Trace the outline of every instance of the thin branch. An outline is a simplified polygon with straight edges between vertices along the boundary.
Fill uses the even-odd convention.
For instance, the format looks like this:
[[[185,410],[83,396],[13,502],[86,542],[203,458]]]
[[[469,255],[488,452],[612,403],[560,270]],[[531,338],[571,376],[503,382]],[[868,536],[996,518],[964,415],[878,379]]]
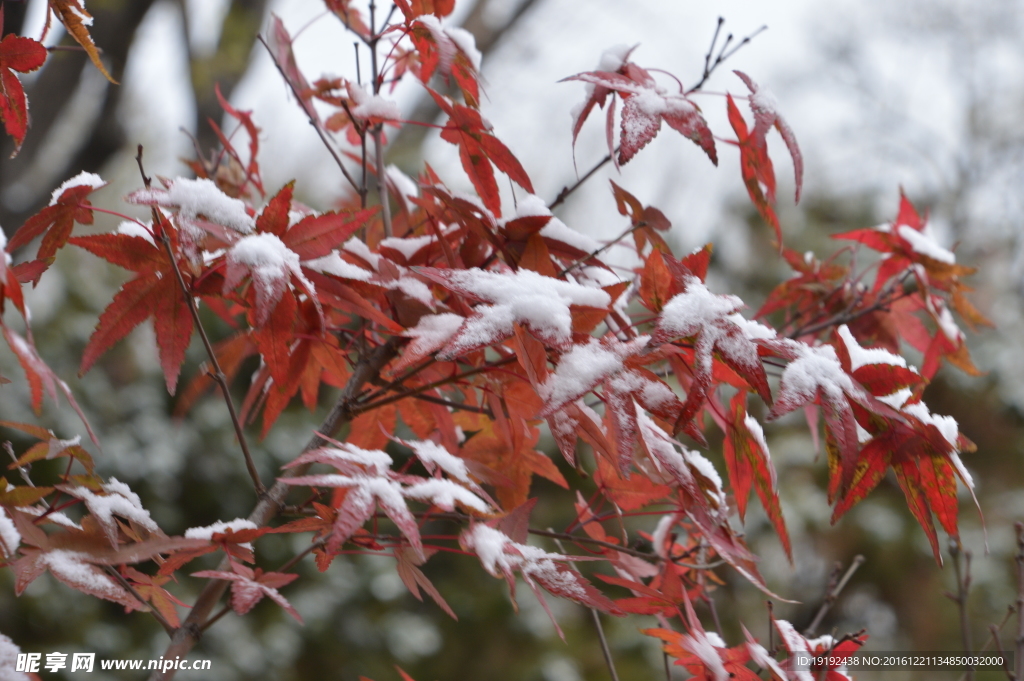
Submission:
[[[733,37],[732,33],[728,34],[720,49],[716,58],[712,62],[712,58],[721,29],[724,24],[724,19],[719,16],[711,44],[705,56],[705,63],[700,81],[686,91],[686,95],[700,90],[717,68],[744,46],[751,42],[757,35],[766,30],[767,26],[762,26],[752,33],[745,37],[729,50]]]
[[[946,592],[946,596],[956,603],[958,609],[961,638],[964,652],[968,657],[972,654],[973,648],[967,604],[968,597],[971,580],[970,566],[971,562],[971,553],[962,549],[958,540],[950,537],[950,550],[957,587],[956,595]],[[974,665],[968,665],[966,672],[967,681],[972,681],[974,677]],[[963,565],[961,565],[961,555],[963,559]]]
[[[647,225],[643,220],[636,225],[632,225],[626,229],[617,237],[597,249],[573,262],[561,271],[557,276],[559,277],[563,276],[577,267],[591,260],[618,243],[638,229]]]
[[[811,623],[804,632],[804,636],[813,636],[821,622],[833,605],[842,591],[860,566],[866,561],[863,555],[856,555],[844,575],[828,591],[823,602]]]
[[[999,634],[1016,612],[1016,608],[1012,605],[1007,607],[1007,611],[1002,620],[998,625],[989,625],[990,635],[988,639],[976,652],[980,653],[986,652],[994,643],[999,650],[1003,650],[999,641]],[[1013,681],[1017,678],[1012,671],[1008,671],[1009,678]],[[959,677],[959,681],[966,681],[966,672]]]
[[[307,555],[326,543],[326,538],[314,542],[308,547],[290,559],[274,572],[287,572],[292,567],[300,561]]]
[[[1003,668],[1005,673],[1010,681],[1015,681],[1016,677],[1015,672],[1010,669],[1008,662],[999,637],[999,628],[994,624],[989,624],[989,630],[991,635],[991,639],[995,641],[996,650],[1003,661]]]
[[[244,457],[246,467],[255,489],[257,496],[262,497],[266,492],[266,488],[262,482],[250,451],[244,431],[233,402],[226,376],[221,368],[215,352],[200,318],[193,294],[182,275],[165,228],[161,229],[159,236],[187,305],[212,367],[211,375],[219,385]],[[136,159],[143,181],[148,190],[151,185],[151,178],[146,175],[143,168],[143,146],[139,144]],[[161,217],[156,207],[152,208],[154,228],[161,223]]]
[[[597,631],[602,652],[612,681],[619,681],[619,679],[612,654],[598,612],[594,607],[589,608],[591,614],[592,620]],[[555,543],[561,553],[566,554],[564,548],[559,540],[555,538]],[[554,533],[552,529],[548,528],[546,536],[551,536],[559,533]],[[571,569],[579,573],[578,567],[571,564]]]
[[[29,474],[31,467],[31,463],[27,466],[15,466],[21,477],[29,487],[35,487],[35,485],[31,479]],[[10,441],[4,441],[3,447],[14,463],[16,465],[18,460],[17,456]]]
[[[548,205],[548,210],[552,210],[556,207],[561,204],[574,192],[602,167],[613,159],[610,153],[600,161],[573,185],[564,187],[552,203]],[[617,152],[618,148],[614,151]]]
[[[1015,527],[1017,536],[1018,552],[1015,559],[1017,575],[1017,595],[1016,604],[1018,619],[1018,633],[1015,645],[1015,675],[1018,680],[1024,679],[1024,523],[1016,522]]]
[[[473,369],[411,389],[407,391],[372,401],[363,401],[352,407],[353,416],[382,407],[409,397],[413,397],[425,392],[451,383],[470,376],[495,369],[503,365],[517,361],[517,357],[513,356]],[[367,399],[374,399],[381,393],[379,391]]]
[[[228,613],[232,611],[230,604],[226,604],[224,607],[209,619],[201,626],[200,630],[204,632]]]
[[[383,129],[383,123],[378,123],[371,132],[374,142],[375,159],[378,195],[382,208],[382,218],[385,238],[390,238],[393,233],[391,212],[384,166]],[[372,87],[374,95],[380,95],[380,71],[378,61],[377,48],[380,38],[376,33],[375,18],[376,6],[374,0],[370,0],[369,8],[370,28],[371,39],[368,44],[371,58]],[[394,12],[394,4],[390,11]],[[391,17],[391,12],[385,22]]]
[[[306,113],[310,123],[314,128],[344,176],[355,191],[359,192],[359,186],[345,167],[343,162],[331,143],[322,126],[310,110],[312,103],[308,107],[303,104],[303,100],[300,94],[286,74],[284,70],[262,35],[256,37],[263,44],[275,66],[281,74],[289,88]]]
[[[482,414],[493,418],[493,414],[490,409],[483,408],[464,404],[429,395],[418,394],[411,396],[415,399],[450,407],[453,409]]]

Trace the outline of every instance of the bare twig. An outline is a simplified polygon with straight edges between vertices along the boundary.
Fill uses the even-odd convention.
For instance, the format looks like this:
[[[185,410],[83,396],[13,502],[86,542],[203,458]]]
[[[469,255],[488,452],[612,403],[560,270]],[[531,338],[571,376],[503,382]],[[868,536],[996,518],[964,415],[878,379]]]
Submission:
[[[1002,621],[997,625],[989,625],[990,635],[986,642],[975,652],[985,652],[994,644],[999,650],[1003,650],[999,638],[999,634],[1016,612],[1016,608],[1012,605],[1009,605]],[[1017,677],[1012,672],[1008,672],[1008,675],[1012,681]],[[959,681],[966,681],[966,672],[959,677]]]
[[[964,654],[969,657],[973,650],[967,606],[968,595],[971,582],[970,566],[971,560],[971,553],[962,549],[957,539],[951,537],[949,549],[952,557],[953,567],[957,585],[957,591],[955,595],[947,592],[946,596],[957,604]],[[974,665],[968,665],[966,669],[966,681],[972,681],[974,677]],[[963,559],[963,565],[961,565],[961,555]]]
[[[411,396],[415,399],[450,407],[453,409],[483,414],[493,418],[493,415],[490,409],[473,406],[460,403],[454,401],[428,395],[419,394]]]
[[[16,466],[20,476],[26,483],[29,487],[36,487],[29,475],[31,464],[27,466]],[[2,446],[16,465],[18,460],[17,456],[10,441],[5,441]]]
[[[593,607],[589,608],[593,623],[597,631],[602,652],[612,681],[619,681],[619,679],[612,654],[597,610]],[[565,550],[560,541],[556,538],[555,543],[561,553],[565,554]],[[554,536],[556,533],[549,527],[546,536]],[[574,571],[579,572],[578,568],[574,565],[570,566]]]
[[[856,555],[849,567],[840,579],[832,585],[827,593],[823,602],[811,623],[804,632],[805,636],[813,636],[819,626],[827,613],[834,604],[840,594],[860,566],[866,561],[863,555]]]
[[[393,236],[392,222],[384,164],[383,132],[383,123],[375,125],[371,133],[374,141],[375,160],[378,195],[382,208],[382,216],[385,238]],[[380,89],[380,73],[378,61],[377,48],[380,38],[376,33],[375,16],[376,9],[375,0],[370,0],[369,7],[370,31],[371,38],[369,42],[371,61],[372,86],[374,95],[379,95]],[[388,13],[388,20],[392,14]],[[391,11],[394,12],[394,4]]]
[[[552,210],[563,202],[602,167],[613,159],[610,153],[600,161],[581,178],[576,181],[573,185],[564,187],[552,203],[548,205],[548,210]],[[613,153],[618,151],[617,147]]]
[[[1015,645],[1015,675],[1018,680],[1024,679],[1024,523],[1018,522],[1015,525],[1017,536],[1018,552],[1016,556],[1017,586],[1017,594],[1016,605],[1018,620],[1018,630]]]
[[[359,186],[350,174],[320,123],[307,107],[302,106],[310,123],[314,128],[344,176],[355,191],[359,192]],[[300,104],[303,102],[301,95],[287,76],[284,70],[262,35],[256,37],[266,49],[273,63]]]
[[[227,614],[233,610],[230,604],[226,604],[222,609],[208,619],[201,627],[201,631],[205,632],[209,628]]]
[[[557,276],[561,277],[574,269],[596,257],[608,249],[615,245],[638,229],[646,225],[642,220],[640,223],[631,226],[626,229],[617,237],[586,255],[578,259],[563,269]]]
[[[160,229],[159,236],[187,305],[198,333],[202,341],[212,368],[210,373],[219,386],[228,409],[233,426],[243,454],[247,470],[258,496],[265,495],[266,489],[261,480],[249,448],[242,424],[234,406],[226,376],[221,368],[215,352],[200,318],[193,294],[182,275],[165,229]],[[151,185],[151,178],[146,175],[143,168],[143,146],[139,144],[136,159],[143,181],[148,190]],[[155,206],[152,210],[154,227],[160,224],[161,216]]]
[[[685,93],[689,94],[700,90],[717,68],[744,46],[751,42],[757,35],[766,30],[767,26],[762,26],[744,38],[730,49],[733,39],[733,35],[729,33],[721,46],[716,57],[712,60],[720,32],[725,20],[719,16],[710,47],[705,56],[705,61],[701,79]]]

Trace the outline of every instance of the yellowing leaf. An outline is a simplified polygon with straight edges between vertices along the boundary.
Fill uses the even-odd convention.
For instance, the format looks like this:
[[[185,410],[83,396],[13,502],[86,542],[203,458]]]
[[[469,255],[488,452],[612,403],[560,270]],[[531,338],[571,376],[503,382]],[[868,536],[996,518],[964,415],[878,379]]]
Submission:
[[[49,0],[50,9],[55,13],[70,35],[83,47],[93,63],[102,74],[112,83],[117,84],[105,67],[99,57],[99,52],[92,39],[87,28],[92,24],[92,17],[78,0]]]

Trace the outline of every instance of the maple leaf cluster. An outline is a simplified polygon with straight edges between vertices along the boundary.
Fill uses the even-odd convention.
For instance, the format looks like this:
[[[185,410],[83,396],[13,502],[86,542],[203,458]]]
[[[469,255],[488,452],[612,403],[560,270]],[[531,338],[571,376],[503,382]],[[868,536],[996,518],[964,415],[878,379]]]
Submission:
[[[231,584],[230,608],[243,615],[267,597],[301,620],[282,592],[296,574],[257,566],[254,542],[268,533],[305,533],[322,571],[342,552],[389,552],[411,593],[425,591],[453,618],[455,614],[421,568],[439,549],[475,554],[488,574],[560,597],[609,613],[657,615],[667,652],[699,679],[758,678],[746,665],[754,662],[778,679],[801,678],[751,638],[733,648],[703,629],[690,601],[711,598],[709,576],[722,563],[774,598],[740,529],[753,488],[791,561],[792,553],[774,463],[758,412],[770,421],[802,408],[816,438],[823,427],[834,523],[880,484],[889,468],[941,561],[935,522],[957,539],[957,485],[974,486],[959,454],[973,449],[952,418],[931,414],[921,395],[943,360],[974,372],[955,313],[971,327],[988,323],[966,299],[968,269],[934,241],[926,222],[905,197],[892,224],[838,235],[882,254],[871,286],[838,255],[823,261],[786,250],[774,209],[776,181],[765,138],[774,127],[792,155],[798,200],[803,174],[799,148],[771,93],[740,72],[755,123],[749,128],[731,95],[725,101],[741,162],[741,178],[795,274],[775,288],[760,311],[746,315],[744,301],[708,285],[711,245],[677,259],[661,235],[672,226],[667,216],[613,182],[611,192],[638,265],[630,272],[605,259],[607,247],[568,227],[534,191],[529,175],[480,112],[479,56],[468,33],[442,24],[453,2],[400,0],[395,24],[379,28],[346,1],[328,0],[327,9],[374,50],[387,45],[388,58],[369,86],[335,77],[310,82],[301,72],[285,24],[274,17],[266,46],[315,127],[363,148],[348,159],[377,177],[384,205],[369,206],[365,185],[324,213],[303,205],[290,182],[267,198],[257,158],[260,132],[250,113],[220,103],[250,139],[247,156],[217,127],[222,152],[240,172],[220,173],[200,158],[190,164],[198,178],[163,178],[129,194],[124,201],[150,210],[150,220],[125,219],[113,232],[71,236],[75,224],[93,224],[91,194],[105,183],[87,172],[71,179],[5,245],[0,267],[0,307],[8,299],[22,318],[23,333],[3,324],[3,335],[25,371],[37,411],[44,392],[74,397],[36,352],[22,286],[39,278],[68,243],[132,273],[101,314],[80,360],[83,373],[138,325],[152,318],[165,386],[175,395],[192,337],[201,336],[210,360],[177,395],[183,415],[217,382],[235,419],[229,384],[245,389],[235,430],[252,471],[243,426],[261,417],[264,437],[296,396],[313,412],[325,394],[340,392],[335,408],[308,446],[295,454],[269,492],[254,474],[260,504],[250,517],[166,536],[126,484],[100,478],[84,446],[31,424],[1,423],[39,440],[11,466],[13,470],[40,459],[68,458],[68,470],[56,486],[9,485],[0,491],[0,551],[15,574],[18,593],[46,570],[72,588],[136,609],[150,609],[177,631],[176,597],[164,588],[179,569],[207,554],[223,554],[220,565],[191,576]],[[597,70],[569,77],[588,88],[573,125],[574,139],[593,108],[607,107],[607,145],[617,165],[632,161],[665,123],[693,141],[717,165],[716,140],[695,101],[700,89],[669,91],[625,49],[606,52]],[[415,179],[367,160],[368,136],[402,120],[398,106],[381,94],[388,73],[418,77],[446,117],[438,135],[454,146],[477,196],[455,193],[429,165]],[[567,490],[576,520],[559,536],[583,554],[554,553],[528,543],[537,476]],[[657,514],[648,554],[607,533],[603,522]],[[784,620],[774,622],[789,653],[833,649],[832,640],[806,641]],[[581,574],[576,563],[609,564],[617,574],[597,578],[630,596],[605,595]],[[200,322],[199,305],[223,319],[231,334],[211,342]],[[726,477],[699,449],[721,441]],[[434,76],[455,80],[462,102],[431,87]],[[516,183],[514,205],[499,192],[495,169]],[[564,466],[539,448],[545,429],[553,436]],[[15,264],[7,256],[39,239],[35,256]],[[273,524],[287,497],[299,519]],[[901,356],[906,346],[924,355],[920,371]],[[618,148],[613,138],[616,99],[623,100]],[[863,642],[856,636],[834,647],[847,654]],[[252,377],[240,376],[247,358],[259,359]],[[426,530],[455,521],[458,533]],[[131,566],[155,562],[154,575]],[[766,367],[782,374],[774,389]]]

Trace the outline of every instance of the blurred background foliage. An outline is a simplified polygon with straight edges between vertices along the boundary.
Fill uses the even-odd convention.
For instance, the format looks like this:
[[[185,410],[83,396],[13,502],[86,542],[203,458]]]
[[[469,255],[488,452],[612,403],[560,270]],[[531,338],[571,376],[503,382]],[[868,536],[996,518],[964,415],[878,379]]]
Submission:
[[[971,638],[979,648],[1013,599],[1013,521],[1023,519],[1024,407],[1022,205],[1024,171],[1022,2],[1004,0],[978,3],[936,2],[842,5],[830,21],[805,20],[807,53],[762,79],[777,91],[808,157],[808,190],[800,206],[781,206],[787,246],[826,255],[837,249],[829,235],[892,219],[900,183],[931,216],[947,244],[958,243],[957,261],[978,268],[976,301],[998,328],[969,338],[977,364],[989,373],[974,379],[944,368],[925,396],[934,413],[953,415],[979,450],[963,459],[975,477],[987,525],[987,556],[981,523],[965,496],[961,523],[965,547],[972,551]],[[460,555],[437,554],[424,569],[460,618],[455,623],[430,602],[420,604],[405,591],[388,556],[342,555],[324,575],[307,559],[286,594],[307,622],[301,628],[268,602],[243,619],[230,614],[207,632],[195,655],[212,658],[215,679],[396,679],[395,663],[419,680],[460,679],[571,681],[608,678],[589,614],[574,604],[550,600],[568,641],[564,645],[528,589],[518,590],[519,614],[514,613],[503,584]],[[271,9],[284,15],[303,3],[260,0],[90,0],[94,38],[119,86],[108,85],[78,52],[56,51],[42,71],[26,79],[33,126],[18,158],[0,149],[0,223],[9,234],[47,201],[53,186],[84,169],[114,182],[97,197],[103,207],[125,210],[116,198],[135,187],[134,147],[141,141],[160,172],[185,173],[175,155],[194,153],[187,135],[172,143],[147,115],[141,82],[161,73],[160,54],[185,55],[182,121],[204,154],[216,147],[207,119],[222,119],[212,90],[216,82],[229,100],[260,60],[253,41]],[[184,420],[170,416],[176,401],[165,392],[148,323],[116,347],[87,375],[77,379],[78,359],[100,311],[124,276],[88,254],[68,247],[29,297],[37,342],[50,366],[69,381],[104,444],[96,456],[99,472],[128,482],[167,533],[247,515],[253,500],[224,406],[215,396],[200,402]],[[956,586],[950,565],[940,570],[891,479],[833,528],[825,495],[826,464],[817,457],[802,418],[773,423],[768,431],[797,562],[789,566],[759,506],[753,505],[744,528],[773,590],[802,603],[776,605],[776,613],[802,628],[814,617],[836,562],[846,565],[859,553],[866,558],[820,631],[869,629],[868,649],[908,651],[963,650],[956,608],[943,594]],[[692,167],[679,165],[680,146],[654,152],[624,175],[678,225],[670,238],[681,251],[713,240],[712,290],[740,294],[753,309],[789,271],[773,252],[765,229],[743,196],[738,173],[719,168],[732,189],[706,194],[706,204],[691,214],[664,178],[701,187]],[[16,599],[9,570],[0,571],[0,629],[26,651],[96,652],[100,658],[149,658],[161,655],[167,637],[151,618],[78,594],[44,576]],[[607,46],[572,32],[561,0],[479,0],[455,18],[477,37],[484,61],[498,134],[517,126],[569,128],[566,111],[514,88],[505,93],[507,70],[544,56],[555,27],[588,64]],[[661,676],[664,662],[656,643],[638,632],[654,618],[604,619],[622,680]],[[737,643],[740,620],[763,642],[768,635],[764,596],[723,569],[718,608],[729,643]],[[294,406],[255,450],[266,479],[293,456],[319,419]],[[600,176],[561,209],[567,224],[600,237],[622,229]],[[544,173],[549,194],[573,180],[568,162],[559,176],[536,160],[550,154],[570,158],[568,144],[552,147],[538,138],[506,139],[531,172]],[[425,128],[409,127],[394,138],[387,156],[411,174],[439,148]],[[0,388],[0,419],[32,422],[26,388],[12,356],[0,352],[0,372],[17,380]],[[540,480],[534,526],[564,527],[572,520],[562,491]],[[261,565],[278,566],[304,547],[301,537],[268,536],[258,545]],[[5,2],[4,33],[19,33],[43,4]],[[72,411],[49,405],[41,420],[63,438],[81,432]],[[438,116],[429,99],[408,95],[403,102],[410,119],[430,120]],[[292,134],[256,111],[267,141]],[[275,175],[277,157],[263,157],[269,189],[291,178]],[[915,66],[921,55],[941,55],[940,65],[921,76]],[[182,575],[176,593],[188,603],[199,582]],[[31,473],[43,485],[60,473],[43,461]],[[160,30],[178,42],[161,53],[152,43]],[[196,373],[202,348],[192,347],[184,377]],[[1,432],[19,454],[29,444],[15,432]],[[326,209],[324,193],[309,190],[309,203]],[[211,315],[206,321],[214,338],[227,332]],[[630,521],[636,529],[653,530],[655,517]],[[767,34],[751,58],[776,48]],[[276,81],[263,84],[277,99],[285,99]],[[637,19],[642,24],[660,11],[656,3]],[[99,219],[93,230],[110,230],[114,223]],[[908,673],[888,673],[885,679],[920,678]],[[615,16],[601,1],[594,12]],[[310,160],[311,173],[330,173]],[[724,471],[720,451],[709,456]],[[555,64],[562,77],[574,70]],[[322,394],[322,411],[334,396]]]

